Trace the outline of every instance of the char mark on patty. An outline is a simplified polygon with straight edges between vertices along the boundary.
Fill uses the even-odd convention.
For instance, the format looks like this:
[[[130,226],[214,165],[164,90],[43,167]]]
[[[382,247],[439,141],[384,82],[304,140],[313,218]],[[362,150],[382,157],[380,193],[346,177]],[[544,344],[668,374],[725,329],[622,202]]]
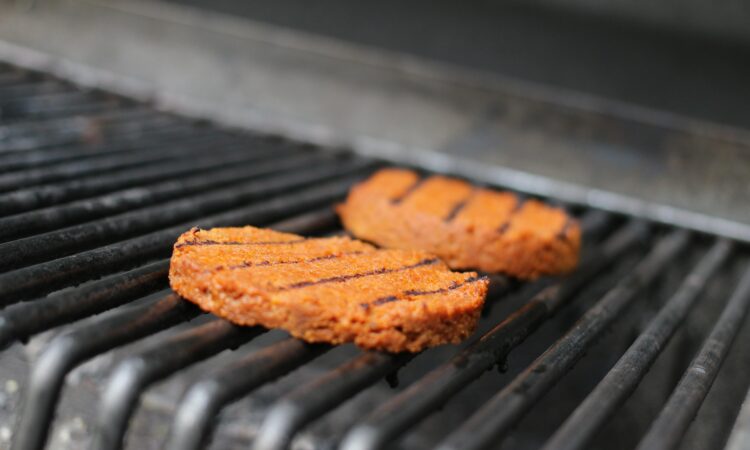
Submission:
[[[402,203],[405,199],[417,191],[423,184],[426,180],[426,178],[421,178],[417,180],[408,188],[401,194],[395,198],[391,199],[391,204],[396,205]]]
[[[454,281],[450,286],[443,288],[432,290],[424,290],[420,291],[416,290],[409,290],[401,292],[399,295],[391,295],[378,298],[369,303],[362,303],[361,306],[366,309],[368,309],[372,306],[377,306],[392,302],[397,301],[402,297],[412,297],[446,293],[457,289],[480,280],[485,280],[489,278],[485,276],[473,276],[459,283]]]
[[[451,210],[449,212],[444,219],[445,222],[448,223],[452,221],[470,202],[476,194],[477,190],[473,189],[465,198],[455,203]]]
[[[378,275],[398,272],[412,269],[428,265],[439,263],[439,258],[432,258],[430,259],[425,259],[417,263],[405,266],[390,269],[382,268],[366,272],[359,273],[326,278],[312,281],[306,281],[295,283],[280,288],[277,290],[287,290],[303,288],[328,283],[339,283],[355,279]]]
[[[175,246],[176,248],[180,248],[188,246],[220,246],[224,245],[229,246],[251,246],[274,245],[295,244],[307,240],[303,238],[301,239],[297,239],[285,241],[268,241],[250,242],[228,241],[221,242],[221,241],[208,240],[186,241]]]

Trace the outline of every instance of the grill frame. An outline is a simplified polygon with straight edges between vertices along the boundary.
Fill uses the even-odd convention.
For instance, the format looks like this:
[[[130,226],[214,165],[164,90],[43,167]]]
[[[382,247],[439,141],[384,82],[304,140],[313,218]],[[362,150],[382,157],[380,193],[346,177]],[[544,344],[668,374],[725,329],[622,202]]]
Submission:
[[[53,339],[35,362],[13,449],[31,449],[43,447],[67,373],[84,360],[202,315],[197,308],[165,290],[166,257],[176,236],[192,225],[211,226],[251,223],[299,233],[331,232],[337,223],[329,205],[344,195],[350,185],[382,162],[346,156],[337,150],[302,149],[298,144],[195,124],[108,95],[109,107],[133,112],[131,128],[118,132],[123,114],[106,113],[93,117],[93,110],[57,108],[52,117],[19,108],[14,122],[0,125],[0,160],[12,163],[0,176],[0,205],[16,205],[15,217],[35,211],[45,203],[33,200],[35,193],[62,192],[53,200],[70,202],[44,209],[67,213],[110,205],[96,217],[77,214],[47,224],[47,233],[0,242],[0,248],[21,252],[2,267],[10,270],[0,274],[0,343],[3,347],[50,329],[103,312]],[[502,363],[509,353],[572,299],[592,278],[659,226],[633,217],[620,227],[614,214],[589,209],[583,221],[589,240],[611,233],[571,278],[541,280],[523,287],[524,306],[441,366],[384,404],[352,429],[342,444],[345,449],[380,448],[408,431],[491,367]],[[136,404],[148,385],[258,336],[262,329],[240,329],[216,319],[159,339],[148,349],[129,356],[117,365],[103,395],[94,444],[97,448],[119,448]],[[210,437],[213,415],[258,387],[329,351],[329,346],[304,344],[290,338],[258,351],[193,382],[181,402],[167,444],[169,448],[198,448]],[[272,406],[255,444],[258,449],[285,448],[303,427],[409,362],[414,356],[363,353],[283,397]],[[687,229],[674,229],[629,276],[603,296],[604,316],[591,309],[583,316],[595,324],[589,329],[574,328],[558,345],[571,342],[580,353],[658,272],[655,268],[668,263],[696,237]],[[670,428],[670,442],[658,441],[658,446],[676,446],[722,365],[720,357],[699,389],[677,386],[675,396],[683,398],[689,393],[691,409],[680,409],[680,423]],[[564,352],[566,359],[553,374],[533,370],[545,361],[527,367],[526,376],[545,380],[535,393],[492,432],[506,430],[577,361],[578,353]],[[13,103],[23,102],[35,84],[73,90],[77,95],[55,97],[69,100],[102,93],[86,93],[40,75],[34,82],[16,83],[28,75],[2,77],[0,70],[0,93],[23,86]],[[246,155],[259,180],[242,166],[208,167],[194,176],[177,178],[196,169],[197,155],[209,147],[213,156]],[[114,174],[146,168],[156,178],[158,164],[175,162],[183,156],[192,156],[180,171],[169,172],[170,179],[159,182],[144,176],[107,184],[109,167]],[[730,251],[741,254],[742,244],[721,238],[706,258],[718,266]],[[154,137],[153,149],[182,134],[187,147],[176,145],[171,152],[138,162],[133,153],[151,157],[152,148],[141,147]],[[745,318],[750,281],[746,277],[726,308]],[[742,320],[721,315],[716,330],[729,326],[729,336],[722,341],[727,352]],[[462,445],[484,448],[489,438],[475,431],[460,436]],[[493,296],[500,297],[520,287],[506,279],[494,281]],[[4,196],[19,186],[27,191],[26,203],[3,203]],[[252,376],[232,383],[228,374],[249,366],[259,368]],[[493,398],[471,422],[488,423],[494,402]],[[94,143],[112,154],[92,154],[90,124],[96,124]],[[164,205],[182,205],[184,215],[164,216]],[[34,140],[32,130],[46,130],[61,139]],[[704,348],[687,373],[695,373],[695,365],[703,367],[710,348]],[[323,166],[295,176],[306,162],[320,162]],[[291,165],[272,157],[295,155],[302,161]],[[68,247],[52,247],[63,238],[74,240]],[[151,127],[148,118],[164,117],[159,126]],[[113,150],[107,140],[127,141]],[[603,420],[589,424],[591,435]],[[565,439],[571,449],[584,445]],[[237,177],[214,180],[218,173]],[[83,281],[79,288],[56,291]],[[129,190],[142,193],[140,197],[128,197]],[[451,436],[443,448],[453,448]],[[202,132],[201,139],[193,139],[193,132]],[[744,430],[738,421],[736,436]],[[643,448],[655,448],[647,439]],[[206,187],[209,193],[193,195]],[[164,197],[154,196],[162,188]]]

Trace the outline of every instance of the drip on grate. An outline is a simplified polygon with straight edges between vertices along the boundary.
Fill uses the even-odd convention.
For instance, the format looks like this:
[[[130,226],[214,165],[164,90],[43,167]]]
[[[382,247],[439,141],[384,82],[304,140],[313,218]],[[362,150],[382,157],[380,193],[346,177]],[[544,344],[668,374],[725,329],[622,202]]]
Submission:
[[[187,228],[251,224],[311,235],[341,232],[331,208],[352,185],[383,163],[340,152],[199,123],[101,92],[87,92],[44,75],[2,65],[0,72],[0,338],[0,372],[5,382],[0,398],[0,446],[17,449],[92,448],[278,448],[463,448],[672,448],[680,444],[740,448],[748,444],[747,405],[732,430],[748,385],[748,362],[731,344],[747,337],[746,314],[750,299],[750,277],[743,243],[572,206],[584,225],[586,246],[580,268],[569,276],[522,283],[495,275],[480,329],[465,345],[435,348],[418,355],[395,355],[304,343],[277,331],[238,327],[203,313],[168,290],[166,278],[171,244]]]

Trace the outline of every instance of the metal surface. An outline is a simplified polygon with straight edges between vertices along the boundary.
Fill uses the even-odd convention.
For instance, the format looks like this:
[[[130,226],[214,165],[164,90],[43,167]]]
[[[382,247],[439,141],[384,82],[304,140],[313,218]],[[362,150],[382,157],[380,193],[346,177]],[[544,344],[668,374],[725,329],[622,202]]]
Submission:
[[[750,271],[746,271],[699,352],[695,357],[649,431],[638,446],[639,450],[673,449],[677,447],[711,387],[722,364],[740,328],[744,322],[750,307]]]
[[[688,276],[675,294],[665,305],[645,330],[593,391],[545,445],[545,450],[558,449],[576,449],[584,447],[591,439],[596,431],[603,425],[632,392],[638,383],[646,374],[679,325],[684,321],[691,308],[709,280],[729,256],[732,246],[728,241],[721,240],[717,242]]]
[[[223,406],[231,402],[236,401],[254,389],[313,359],[328,350],[328,346],[307,344],[297,339],[288,339],[249,355],[213,372],[209,377],[197,381],[185,395],[171,429],[167,447],[171,450],[182,450],[199,449],[205,444],[216,416]],[[238,377],[237,374],[250,370],[250,376]]]
[[[740,413],[738,416],[725,450],[741,450],[750,447],[750,392],[749,390],[744,402]]]
[[[690,235],[682,229],[662,238],[649,254],[643,259],[631,274],[622,280],[582,317],[568,333],[537,359],[499,393],[495,395],[442,443],[441,449],[467,449],[486,448],[499,441],[550,387],[571,368],[591,344],[629,305],[640,291],[656,279],[659,274],[689,243]],[[370,449],[376,445],[367,445]]]
[[[284,449],[289,446],[293,437],[302,427],[321,415],[326,413],[365,388],[393,372],[412,359],[413,355],[409,354],[392,355],[375,353],[365,353],[323,376],[299,388],[280,399],[271,409],[261,428],[254,446],[256,450]]]
[[[120,448],[127,425],[140,395],[149,385],[169,376],[173,373],[223,350],[237,347],[267,330],[259,327],[240,327],[218,318],[174,336],[124,360],[115,368],[102,397],[99,413],[99,418],[93,448],[104,450]]]
[[[13,444],[13,449],[38,449],[43,447],[65,377],[75,366],[97,354],[171,326],[198,314],[198,308],[184,301],[172,292],[152,295],[152,300],[101,319],[55,339],[35,363]]]

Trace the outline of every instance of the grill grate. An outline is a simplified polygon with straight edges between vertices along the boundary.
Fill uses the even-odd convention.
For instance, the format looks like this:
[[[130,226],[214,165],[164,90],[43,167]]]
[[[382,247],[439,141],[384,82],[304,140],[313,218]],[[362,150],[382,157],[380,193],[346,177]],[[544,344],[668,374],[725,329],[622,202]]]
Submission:
[[[49,77],[2,65],[0,69],[0,265],[0,343],[5,349],[51,330],[53,335],[36,357],[23,390],[22,407],[12,433],[13,449],[40,449],[46,444],[69,373],[86,361],[145,338],[146,345],[129,351],[112,369],[100,395],[91,448],[112,449],[121,447],[138,404],[148,388],[228,349],[243,348],[266,333],[261,328],[241,328],[205,314],[167,289],[166,276],[171,245],[187,228],[252,224],[305,234],[339,233],[331,204],[344,196],[350,186],[380,164],[343,153],[215,127],[166,114],[104,93],[84,91]],[[527,414],[544,414],[534,407],[612,325],[640,303],[644,292],[668,281],[670,269],[680,268],[682,280],[670,287],[671,295],[609,372],[548,437],[545,448],[583,449],[592,442],[634,391],[705,292],[709,283],[718,278],[734,290],[697,354],[661,410],[643,436],[639,449],[675,448],[687,432],[744,322],[750,302],[750,271],[737,278],[730,266],[746,271],[740,243],[591,210],[579,211],[588,244],[578,271],[564,278],[548,278],[523,285],[502,277],[494,277],[481,336],[463,348],[429,350],[439,359],[415,380],[355,419],[341,445],[347,450],[381,448],[398,442],[496,366],[504,368],[511,352],[570,309],[584,308],[587,289],[599,283],[607,288],[569,330],[462,422],[443,431],[441,449],[487,448],[500,443]],[[191,379],[176,409],[164,446],[171,449],[197,449],[207,445],[222,409],[336,349],[285,338],[230,359]],[[394,374],[423,356],[359,352],[273,401],[254,440],[255,449],[285,449],[302,430],[384,378],[395,384]],[[747,404],[729,440],[732,450],[748,444]],[[518,305],[517,309],[493,314],[500,304]],[[724,299],[711,295],[711,301],[723,304]]]

